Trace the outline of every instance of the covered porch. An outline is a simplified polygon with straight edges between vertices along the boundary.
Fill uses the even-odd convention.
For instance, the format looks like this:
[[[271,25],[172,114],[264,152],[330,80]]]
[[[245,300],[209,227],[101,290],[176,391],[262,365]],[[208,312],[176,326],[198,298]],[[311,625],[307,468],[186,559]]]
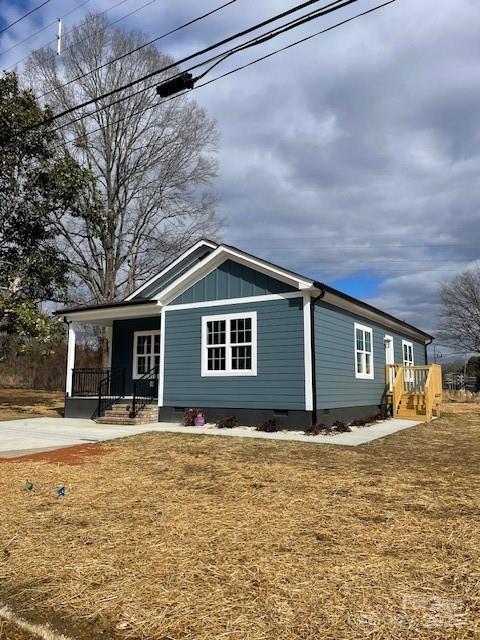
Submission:
[[[163,307],[155,301],[139,301],[101,306],[89,309],[67,310],[63,317],[68,326],[68,347],[67,351],[65,416],[88,418],[103,422],[123,424],[158,421],[158,407],[161,402],[160,372],[162,364],[162,329]],[[107,353],[106,366],[93,368],[75,367],[76,348],[82,325],[98,326],[103,328],[105,332]]]

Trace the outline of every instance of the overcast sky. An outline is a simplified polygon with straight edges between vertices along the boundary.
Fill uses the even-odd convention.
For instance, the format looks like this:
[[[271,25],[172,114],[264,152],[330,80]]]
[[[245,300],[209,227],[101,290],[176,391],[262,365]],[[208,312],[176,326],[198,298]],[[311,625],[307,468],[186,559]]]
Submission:
[[[195,97],[217,121],[221,136],[219,177],[217,181],[218,209],[225,220],[224,241],[340,288],[425,329],[435,331],[438,283],[480,262],[480,183],[480,3],[476,0],[398,0],[394,4],[196,91]],[[177,58],[290,7],[301,0],[238,0],[221,12],[162,41],[162,49]],[[17,43],[73,8],[80,7],[64,20],[68,28],[89,11],[105,11],[119,0],[53,0],[1,36],[0,51],[19,45],[1,57],[4,69],[55,37],[55,25],[23,44]],[[153,0],[126,0],[106,14],[111,21],[139,9],[117,25],[140,28],[153,37],[219,4],[223,1]],[[264,46],[235,57],[212,72],[212,77],[375,5],[375,0],[359,0],[349,8],[316,21]],[[0,15],[5,26],[42,1],[25,2],[0,0]]]

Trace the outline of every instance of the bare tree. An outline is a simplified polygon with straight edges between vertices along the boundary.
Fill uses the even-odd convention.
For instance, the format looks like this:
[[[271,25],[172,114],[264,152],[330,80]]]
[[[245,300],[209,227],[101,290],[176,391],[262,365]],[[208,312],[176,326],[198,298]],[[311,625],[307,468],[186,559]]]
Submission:
[[[212,183],[216,170],[215,152],[217,137],[215,124],[193,99],[182,95],[161,104],[152,85],[173,75],[172,71],[96,103],[96,112],[78,121],[78,111],[60,121],[63,138],[73,156],[97,176],[102,202],[101,221],[64,216],[55,223],[64,256],[68,262],[76,285],[75,298],[106,303],[129,293],[187,245],[206,234],[215,235],[218,229]],[[64,52],[60,58],[50,49],[42,49],[33,53],[27,64],[27,74],[30,84],[56,112],[60,112],[173,62],[152,45],[130,55],[124,55],[143,44],[148,38],[145,33],[109,28],[102,14],[90,14],[66,36]],[[117,100],[134,93],[122,102]],[[108,63],[121,56],[120,60]]]
[[[450,282],[442,285],[441,294],[440,327],[442,338],[451,344],[468,352],[480,352],[480,266],[475,269],[468,270],[457,276]]]

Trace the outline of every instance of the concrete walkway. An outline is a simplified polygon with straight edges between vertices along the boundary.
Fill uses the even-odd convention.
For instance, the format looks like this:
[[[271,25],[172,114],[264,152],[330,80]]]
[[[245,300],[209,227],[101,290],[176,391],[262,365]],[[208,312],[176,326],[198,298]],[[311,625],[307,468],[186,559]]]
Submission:
[[[218,429],[214,427],[187,427],[171,423],[161,423],[132,426],[98,425],[91,420],[73,419],[35,418],[0,422],[0,457],[13,457],[33,452],[53,450],[74,445],[96,442],[101,442],[148,432],[177,433],[192,435],[213,435],[225,437],[238,437],[285,441],[305,442],[312,444],[326,444],[344,446],[358,446],[392,434],[422,423],[418,421],[393,419],[347,433],[330,436],[307,436],[301,432],[288,432],[268,433],[258,432],[250,428],[240,427],[232,429]]]

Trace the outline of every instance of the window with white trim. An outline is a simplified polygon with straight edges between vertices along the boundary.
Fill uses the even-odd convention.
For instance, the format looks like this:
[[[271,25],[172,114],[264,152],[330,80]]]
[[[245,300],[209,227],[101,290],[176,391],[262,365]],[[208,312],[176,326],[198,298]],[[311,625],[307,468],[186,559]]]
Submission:
[[[160,361],[160,331],[139,331],[134,333],[133,368],[133,378],[137,379],[150,371],[154,368],[158,373]]]
[[[202,353],[201,372],[202,376],[230,376],[257,375],[257,330],[256,323],[257,319],[256,312],[246,313],[230,314],[202,317]]]
[[[373,332],[371,328],[356,323],[354,324],[355,340],[355,374],[357,378],[364,379],[374,379],[373,348]]]

